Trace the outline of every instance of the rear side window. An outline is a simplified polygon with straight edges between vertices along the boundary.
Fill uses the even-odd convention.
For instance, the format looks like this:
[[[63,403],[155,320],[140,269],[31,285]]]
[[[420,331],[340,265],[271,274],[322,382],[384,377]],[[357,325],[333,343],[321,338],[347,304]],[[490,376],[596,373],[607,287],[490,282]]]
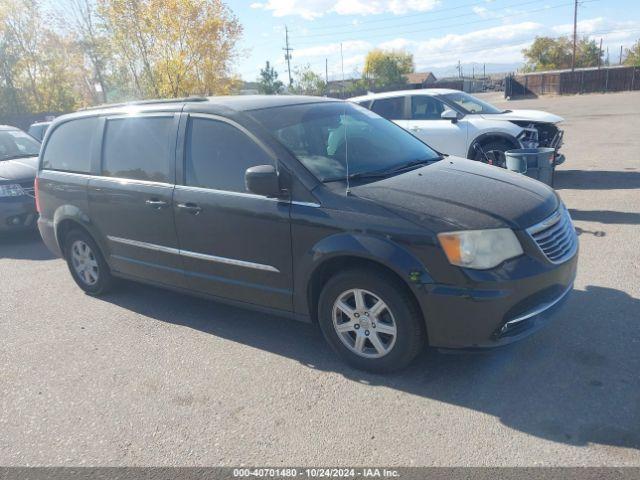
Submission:
[[[392,98],[387,98],[376,100],[373,103],[371,110],[383,117],[390,120],[404,119],[404,97],[394,97]]]
[[[173,163],[175,144],[175,130],[173,116],[152,116],[148,117],[137,117],[109,119],[106,124],[104,136],[102,159],[102,175],[106,176],[168,183],[173,182]]]
[[[191,118],[187,132],[185,165],[186,185],[221,190],[239,192],[245,192],[245,170],[253,166],[268,164],[274,164],[268,154],[243,132],[231,125],[220,121],[198,118]]]
[[[428,96],[412,96],[411,101],[412,119],[419,120],[441,120],[441,115],[444,110],[444,104],[435,98]]]
[[[68,121],[55,128],[46,145],[42,162],[42,167],[47,169],[83,173],[91,173],[91,166],[92,148],[99,119],[96,116]]]

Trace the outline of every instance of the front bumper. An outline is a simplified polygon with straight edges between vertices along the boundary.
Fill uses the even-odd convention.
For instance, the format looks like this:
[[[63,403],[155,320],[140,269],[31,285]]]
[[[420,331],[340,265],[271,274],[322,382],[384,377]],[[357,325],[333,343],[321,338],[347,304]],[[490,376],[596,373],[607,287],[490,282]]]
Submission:
[[[559,265],[546,264],[534,258],[523,256],[506,263],[493,275],[499,281],[478,281],[467,287],[463,287],[435,284],[424,284],[419,300],[426,320],[430,346],[447,349],[459,349],[497,347],[514,342],[530,335],[544,326],[569,296],[576,275],[578,255],[577,251],[570,259]]]
[[[36,223],[38,216],[35,205],[35,199],[28,195],[14,197],[6,197],[0,198],[0,232],[6,232],[30,230],[35,228]]]

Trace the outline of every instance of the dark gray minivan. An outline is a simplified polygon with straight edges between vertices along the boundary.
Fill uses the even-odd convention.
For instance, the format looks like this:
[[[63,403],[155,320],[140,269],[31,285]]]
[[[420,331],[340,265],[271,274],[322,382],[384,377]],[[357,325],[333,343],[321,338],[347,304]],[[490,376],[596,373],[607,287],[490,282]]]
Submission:
[[[289,96],[243,96],[132,103],[84,111],[56,118],[44,138],[36,186],[40,231],[48,248],[65,258],[75,282],[90,295],[103,294],[119,276],[318,323],[331,346],[354,367],[385,372],[406,366],[426,344],[447,349],[498,346],[522,338],[540,327],[571,290],[576,273],[578,242],[569,213],[553,190],[532,179],[477,162],[441,155],[399,127],[358,105],[330,99]]]

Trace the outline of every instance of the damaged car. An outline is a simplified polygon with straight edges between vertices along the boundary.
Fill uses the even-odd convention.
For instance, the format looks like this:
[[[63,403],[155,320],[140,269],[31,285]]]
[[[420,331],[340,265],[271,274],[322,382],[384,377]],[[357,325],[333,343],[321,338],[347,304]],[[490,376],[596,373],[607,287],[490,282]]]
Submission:
[[[548,147],[555,148],[554,165],[564,163],[564,156],[558,152],[563,142],[563,131],[557,126],[563,121],[562,117],[547,112],[536,110],[503,110],[465,92],[449,89],[423,89],[378,93],[349,99],[394,122],[442,153],[482,161],[502,167],[506,166],[504,151],[514,149]]]

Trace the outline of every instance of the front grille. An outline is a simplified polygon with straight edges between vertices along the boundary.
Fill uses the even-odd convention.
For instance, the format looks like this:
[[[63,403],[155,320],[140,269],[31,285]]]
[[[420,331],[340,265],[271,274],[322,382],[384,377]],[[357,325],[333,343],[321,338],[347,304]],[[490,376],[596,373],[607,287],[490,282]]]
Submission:
[[[542,222],[527,229],[527,231],[548,260],[553,263],[561,263],[572,257],[576,253],[578,242],[576,232],[569,214],[565,207],[561,206],[554,214]]]

